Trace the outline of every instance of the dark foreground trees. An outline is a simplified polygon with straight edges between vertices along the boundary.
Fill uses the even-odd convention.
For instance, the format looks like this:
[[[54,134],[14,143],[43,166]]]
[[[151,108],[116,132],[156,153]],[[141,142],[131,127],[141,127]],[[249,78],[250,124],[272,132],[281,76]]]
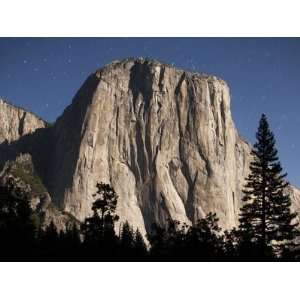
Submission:
[[[179,261],[204,261],[225,260],[225,255],[223,237],[218,226],[216,215],[210,214],[205,218],[198,221],[195,226],[189,226],[170,220],[167,227],[161,227],[154,224],[147,243],[139,230],[133,228],[127,221],[123,224],[116,224],[118,217],[116,213],[117,195],[111,186],[99,182],[92,209],[92,215],[85,220],[81,227],[75,226],[68,228],[64,231],[58,232],[55,225],[52,221],[47,228],[40,228],[33,220],[34,213],[31,209],[27,199],[14,197],[8,189],[1,189],[0,208],[0,235],[1,241],[0,256],[3,261],[17,261],[21,260],[30,261],[147,261]],[[118,235],[115,230],[117,226]]]
[[[57,228],[52,221],[46,228],[41,228],[39,222],[36,222],[36,215],[32,210],[26,195],[19,194],[17,196],[12,186],[0,187],[0,261],[98,261],[145,260],[148,255],[147,247],[143,237],[137,228],[135,231],[127,222],[121,224],[120,237],[116,234],[115,229],[118,218],[116,214],[117,196],[112,187],[107,184],[101,183],[97,183],[97,191],[94,196],[95,200],[92,206],[92,213],[91,217],[86,218],[81,227],[75,224],[63,231],[58,232]]]
[[[101,182],[97,184],[97,191],[94,196],[96,199],[92,206],[93,215],[85,220],[81,228],[82,238],[82,254],[84,260],[134,260],[141,260],[146,259],[147,254],[147,247],[141,234],[137,228],[136,232],[126,221],[124,224],[120,224],[119,236],[115,233],[116,223],[119,218],[116,213],[116,207],[118,198],[113,188],[109,185]]]
[[[293,248],[295,239],[299,234],[297,228],[298,224],[295,219],[297,214],[291,212],[291,200],[284,190],[288,185],[285,179],[286,175],[282,173],[282,169],[277,155],[277,151],[275,147],[275,139],[273,134],[270,130],[266,116],[262,115],[256,137],[257,140],[253,147],[252,154],[253,159],[250,165],[250,173],[246,180],[243,199],[244,204],[241,209],[239,230],[240,236],[240,248],[239,250],[243,258],[251,257],[257,260],[268,260],[283,255]]]
[[[127,222],[116,225],[118,218],[116,214],[117,195],[109,185],[99,183],[95,199],[92,216],[87,218],[80,228],[76,225],[58,233],[56,226],[52,223],[45,229],[39,228],[32,217],[34,215],[26,199],[20,199],[12,195],[8,189],[0,188],[0,235],[1,241],[0,256],[3,261],[32,261],[36,260],[41,261],[259,261],[282,260],[293,261],[298,260],[298,255],[293,248],[288,248],[289,242],[278,248],[283,249],[279,254],[274,251],[272,244],[268,245],[269,252],[264,248],[263,255],[261,244],[254,239],[260,234],[252,235],[255,231],[251,222],[243,223],[239,229],[223,232],[219,226],[216,214],[209,213],[205,218],[201,219],[193,226],[170,220],[165,228],[154,224],[147,238],[147,243],[141,233]],[[117,226],[118,234],[114,231]],[[247,224],[246,231],[243,224]]]

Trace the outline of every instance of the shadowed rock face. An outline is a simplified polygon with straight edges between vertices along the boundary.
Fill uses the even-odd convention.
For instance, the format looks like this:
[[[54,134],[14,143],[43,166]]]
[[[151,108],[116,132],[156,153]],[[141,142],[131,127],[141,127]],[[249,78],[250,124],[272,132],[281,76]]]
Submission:
[[[229,88],[224,81],[215,77],[186,72],[158,62],[140,59],[130,59],[110,64],[90,76],[76,95],[72,103],[51,128],[39,131],[31,138],[40,142],[22,142],[23,151],[30,153],[42,179],[53,200],[60,208],[82,220],[90,214],[96,182],[103,181],[112,184],[119,196],[117,212],[122,221],[127,220],[145,233],[154,221],[163,225],[169,217],[190,224],[209,212],[216,212],[224,229],[236,226],[242,193],[241,191],[250,161],[250,146],[239,137],[231,117]],[[290,188],[295,209],[299,207],[300,195],[296,189]]]

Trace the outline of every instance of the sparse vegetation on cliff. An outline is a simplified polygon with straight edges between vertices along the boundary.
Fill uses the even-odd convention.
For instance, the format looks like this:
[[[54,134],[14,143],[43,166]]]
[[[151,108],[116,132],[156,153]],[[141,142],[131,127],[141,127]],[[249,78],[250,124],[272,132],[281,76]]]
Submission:
[[[24,183],[29,185],[31,190],[31,193],[33,197],[42,195],[46,193],[47,193],[47,191],[40,178],[35,172],[32,168],[31,166],[25,165],[17,162],[13,164],[9,170],[10,173],[13,177],[18,178],[24,182]]]

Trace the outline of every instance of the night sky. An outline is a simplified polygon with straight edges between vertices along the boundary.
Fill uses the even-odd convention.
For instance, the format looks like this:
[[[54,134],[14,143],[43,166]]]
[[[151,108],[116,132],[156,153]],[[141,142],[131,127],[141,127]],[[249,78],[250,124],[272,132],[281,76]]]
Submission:
[[[208,74],[213,74],[225,80],[231,88],[231,107],[234,121],[241,135],[253,143],[259,119],[263,112],[267,114],[271,127],[276,136],[280,159],[291,183],[300,186],[299,158],[300,144],[300,39],[278,38],[243,39],[219,38],[72,38],[0,38],[0,96],[10,102],[33,112],[48,121],[54,121],[71,101],[75,93],[89,74],[104,65],[114,60],[129,57],[150,57],[172,64],[177,67]]]

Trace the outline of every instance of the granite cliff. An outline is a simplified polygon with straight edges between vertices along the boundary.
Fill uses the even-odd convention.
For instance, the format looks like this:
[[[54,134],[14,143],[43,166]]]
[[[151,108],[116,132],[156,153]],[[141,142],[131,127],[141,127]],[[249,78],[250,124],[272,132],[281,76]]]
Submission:
[[[57,120],[53,126],[46,128],[43,122],[36,119],[22,121],[22,113],[16,123],[0,120],[0,141],[6,139],[10,144],[1,148],[6,154],[5,162],[14,153],[15,158],[20,152],[29,153],[41,179],[56,206],[82,220],[90,213],[96,182],[103,181],[112,184],[119,196],[117,212],[121,220],[127,220],[133,225],[138,227],[145,233],[154,221],[163,225],[169,217],[190,224],[209,212],[216,212],[224,229],[228,229],[237,225],[242,188],[250,160],[250,145],[239,136],[232,119],[230,109],[230,92],[226,82],[213,76],[188,72],[153,60],[135,59],[128,59],[114,62],[97,71],[89,77],[74,97],[72,103]],[[300,211],[300,192],[292,187],[289,190],[296,210]]]
[[[6,141],[9,142],[16,141],[21,137],[25,135],[33,132],[39,128],[43,128],[46,126],[46,122],[41,119],[37,117],[33,114],[21,108],[12,105],[0,98],[0,130],[0,144]]]
[[[9,181],[13,188],[15,195],[24,194],[29,200],[32,208],[40,218],[42,226],[46,226],[53,222],[59,230],[64,230],[66,226],[70,226],[78,222],[74,217],[63,211],[58,209],[53,203],[49,194],[41,178],[45,173],[42,171],[45,165],[40,157],[47,157],[47,153],[43,144],[47,145],[46,141],[47,137],[47,123],[33,114],[21,108],[12,105],[0,98],[0,185],[7,185]],[[43,150],[43,154],[38,152]]]

